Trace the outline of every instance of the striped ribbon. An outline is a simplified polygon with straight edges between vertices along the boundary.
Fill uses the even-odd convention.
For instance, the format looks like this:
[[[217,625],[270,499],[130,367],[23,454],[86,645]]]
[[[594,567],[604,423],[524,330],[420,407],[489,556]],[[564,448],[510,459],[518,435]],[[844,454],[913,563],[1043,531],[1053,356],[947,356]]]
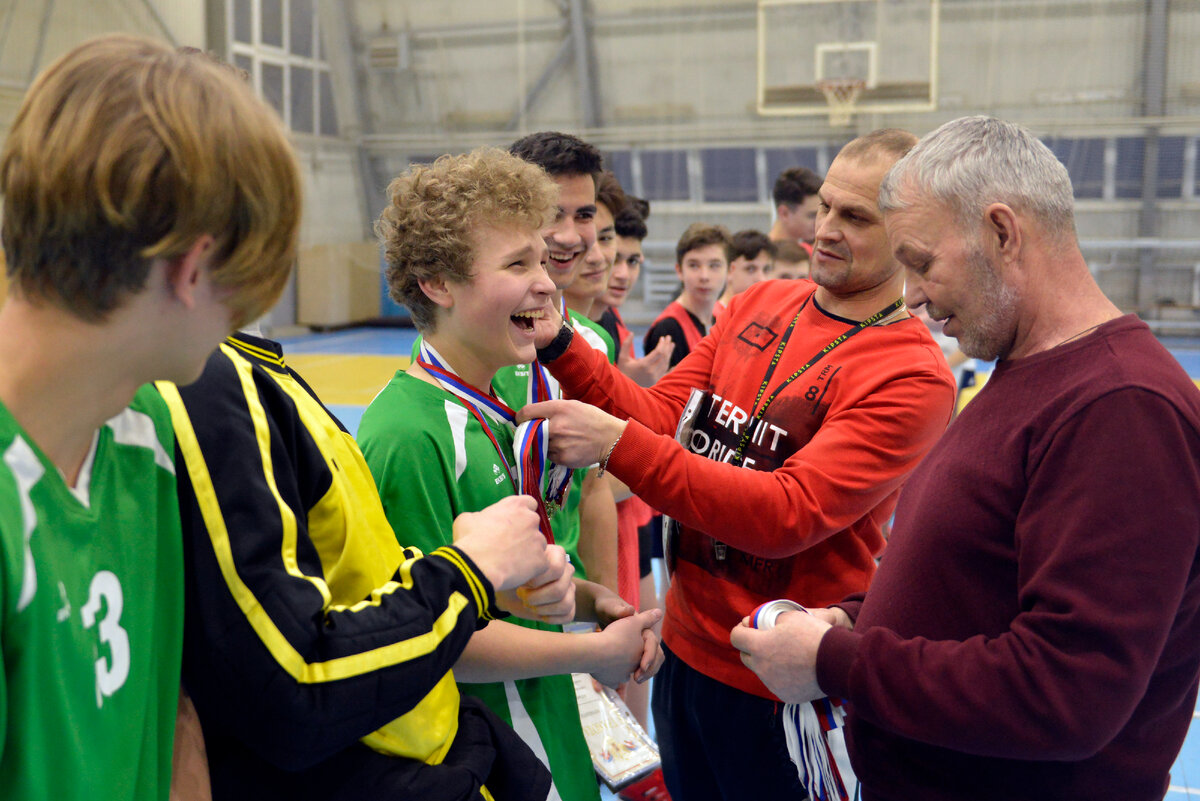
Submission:
[[[841,700],[824,697],[811,702],[785,704],[783,712],[784,734],[789,755],[797,769],[799,778],[813,801],[852,801],[858,797],[858,782],[851,765],[845,741],[844,724],[845,714]],[[750,626],[764,630],[773,628],[777,618],[784,611],[807,611],[800,604],[784,599],[763,603],[750,614]]]
[[[539,418],[517,425],[514,411],[489,392],[484,392],[460,378],[433,346],[422,339],[417,363],[437,381],[440,386],[458,398],[475,418],[493,445],[505,468],[516,493],[533,496],[537,500],[541,531],[549,543],[554,543],[547,506],[542,490],[542,479],[547,473],[552,487],[549,497],[561,504],[561,497],[570,478],[570,470],[548,462],[549,433],[546,419]],[[515,430],[511,463],[488,421],[489,417],[495,424],[513,426]],[[565,471],[565,480],[558,474]],[[554,495],[553,489],[557,489],[559,496]]]
[[[857,797],[858,786],[856,777],[850,764],[844,733],[844,711],[840,701],[826,697],[810,702],[785,705],[783,713],[785,736],[789,753],[808,792],[810,798],[816,801],[851,801]]]

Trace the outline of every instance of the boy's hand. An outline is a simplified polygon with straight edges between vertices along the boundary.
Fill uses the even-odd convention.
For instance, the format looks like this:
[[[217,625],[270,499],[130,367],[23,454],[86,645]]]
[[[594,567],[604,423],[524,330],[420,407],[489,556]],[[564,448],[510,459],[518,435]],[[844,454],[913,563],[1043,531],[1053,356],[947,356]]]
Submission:
[[[519,617],[554,624],[570,623],[574,618],[576,605],[575,594],[574,571],[565,550],[561,546],[551,545],[546,549],[550,567],[542,573],[516,589],[497,594],[497,603],[503,609]]]
[[[643,387],[649,387],[655,384],[669,369],[671,357],[675,348],[675,343],[669,335],[661,337],[652,351],[640,359],[634,356],[633,338],[630,334],[621,344],[616,364],[622,372]]]
[[[662,610],[652,609],[614,621],[598,634],[590,635],[598,638],[597,659],[590,672],[595,679],[608,686],[615,687],[632,677],[640,683],[653,676],[661,664],[663,657],[658,638],[652,629],[662,617]]]
[[[550,567],[546,541],[540,530],[536,502],[531,496],[521,495],[508,497],[478,512],[460,514],[453,523],[454,544],[471,558],[492,584],[497,592],[515,588],[546,572]]]

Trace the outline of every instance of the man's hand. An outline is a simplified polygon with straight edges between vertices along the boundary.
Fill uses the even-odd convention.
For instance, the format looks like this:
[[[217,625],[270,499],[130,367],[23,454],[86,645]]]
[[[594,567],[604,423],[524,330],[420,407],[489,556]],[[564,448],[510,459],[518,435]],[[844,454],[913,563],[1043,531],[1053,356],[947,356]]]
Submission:
[[[812,615],[823,621],[828,623],[832,626],[842,627],[848,630],[853,630],[854,624],[845,611],[839,607],[822,608],[808,609],[807,611]]]
[[[597,634],[583,635],[597,638],[596,658],[589,672],[597,681],[614,688],[631,677],[640,683],[646,681],[656,673],[663,660],[662,650],[653,628],[662,617],[662,610],[654,609],[617,619]]]
[[[574,468],[582,468],[598,463],[606,453],[608,449],[625,430],[626,422],[610,415],[597,408],[577,401],[565,400],[554,400],[526,405],[515,414],[518,424],[537,417],[548,419],[550,442],[548,456],[555,463]]]
[[[506,611],[519,617],[554,624],[563,624],[573,621],[575,613],[575,586],[572,567],[565,551],[560,545],[550,545],[546,550],[550,566],[542,573],[516,589],[497,593],[497,605]]]
[[[539,349],[547,347],[557,335],[563,324],[563,317],[558,308],[550,306],[542,317],[534,320],[534,339],[535,347]]]
[[[497,592],[515,588],[544,573],[550,568],[546,541],[540,530],[536,501],[530,496],[509,496],[479,512],[461,514],[453,521],[453,543],[471,558],[492,584]]]
[[[772,692],[785,702],[796,703],[818,699],[826,695],[817,684],[815,663],[820,640],[831,627],[830,623],[806,612],[797,611],[780,614],[772,629],[764,630],[751,627],[746,617],[731,632],[731,644],[739,650],[742,662],[755,673]]]
[[[621,344],[616,364],[622,372],[643,387],[649,387],[655,384],[669,369],[671,357],[675,348],[675,344],[670,336],[664,336],[659,339],[653,351],[640,358],[635,358],[632,333]]]

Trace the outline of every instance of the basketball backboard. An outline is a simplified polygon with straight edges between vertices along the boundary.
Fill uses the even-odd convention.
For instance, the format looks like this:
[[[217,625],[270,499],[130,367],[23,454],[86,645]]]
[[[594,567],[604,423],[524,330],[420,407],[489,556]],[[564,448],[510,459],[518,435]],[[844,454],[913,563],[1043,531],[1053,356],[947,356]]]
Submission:
[[[758,0],[758,60],[757,111],[763,115],[829,115],[831,124],[846,125],[854,113],[891,113],[936,110],[940,0]]]

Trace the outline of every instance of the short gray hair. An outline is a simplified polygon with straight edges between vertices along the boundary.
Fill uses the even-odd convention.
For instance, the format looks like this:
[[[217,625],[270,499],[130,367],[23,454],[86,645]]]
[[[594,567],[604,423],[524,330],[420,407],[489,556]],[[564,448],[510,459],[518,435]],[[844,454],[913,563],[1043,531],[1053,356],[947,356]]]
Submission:
[[[953,210],[961,228],[968,230],[980,224],[985,206],[1000,201],[1019,211],[1032,215],[1047,232],[1059,238],[1075,238],[1073,190],[1067,170],[1049,148],[1022,126],[986,116],[969,116],[950,121],[925,137],[887,173],[880,187],[879,206],[883,212],[902,210],[912,201],[911,193],[941,202]]]

